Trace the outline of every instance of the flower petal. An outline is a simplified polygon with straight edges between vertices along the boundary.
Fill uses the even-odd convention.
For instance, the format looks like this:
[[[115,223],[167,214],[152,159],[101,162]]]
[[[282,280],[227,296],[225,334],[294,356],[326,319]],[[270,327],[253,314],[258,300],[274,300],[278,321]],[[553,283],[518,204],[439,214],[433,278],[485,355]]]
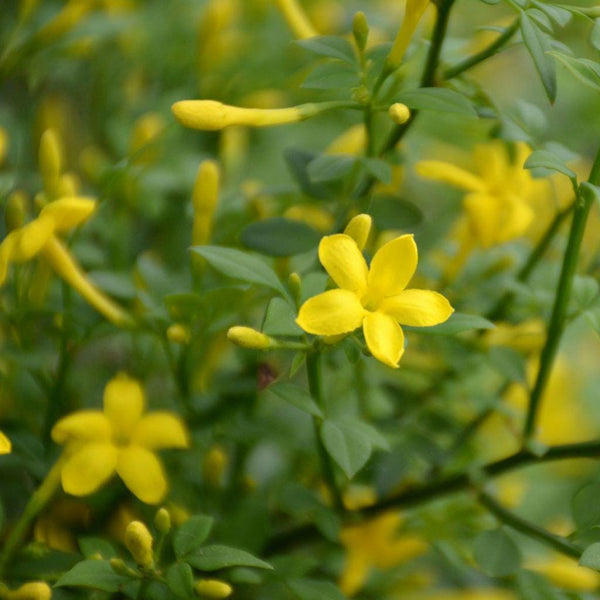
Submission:
[[[63,232],[68,231],[85,221],[91,216],[96,207],[96,202],[92,198],[80,197],[65,197],[52,202],[46,205],[42,210],[40,214],[40,218],[50,218],[54,223],[55,231]]]
[[[350,291],[341,289],[333,289],[308,299],[301,307],[296,322],[306,332],[319,335],[337,335],[351,332],[361,325],[365,311],[356,294]]]
[[[470,227],[478,243],[484,248],[488,248],[497,242],[497,233],[499,225],[501,221],[502,208],[500,199],[491,195],[474,193],[466,195],[463,201],[463,205],[467,213]]]
[[[446,298],[442,295],[434,291],[413,289],[403,291],[396,296],[384,299],[379,306],[379,310],[389,315],[401,324],[420,327],[431,326],[445,322],[450,316],[454,310]]]
[[[366,343],[370,351],[375,358],[381,362],[393,368],[397,368],[399,360],[404,352],[404,335],[402,329],[392,317],[381,312],[373,312],[366,315],[363,324],[363,329]]]
[[[367,214],[359,214],[352,218],[344,230],[344,234],[352,238],[356,243],[359,249],[362,251],[366,245],[372,228],[372,217]]]
[[[25,262],[34,257],[44,246],[53,234],[54,230],[54,223],[51,219],[39,217],[26,225],[10,233],[4,241],[9,247],[9,251],[7,257],[8,261]]]
[[[54,426],[51,433],[53,440],[58,444],[66,444],[74,442],[109,442],[112,433],[110,423],[101,411],[83,410],[71,414],[59,420]]]
[[[399,294],[406,286],[412,277],[416,269],[418,260],[418,253],[416,244],[412,235],[403,235],[388,242],[377,251],[372,260],[368,278],[368,294],[370,301],[377,303],[385,297]]]
[[[110,423],[116,436],[122,439],[129,439],[133,429],[140,419],[145,407],[144,392],[139,382],[124,373],[120,373],[106,384],[103,398],[104,412]]]
[[[85,496],[94,492],[114,474],[117,461],[117,448],[111,444],[105,443],[89,443],[81,446],[70,456],[66,460],[61,472],[61,476],[63,488],[66,492],[75,496]]]
[[[118,456],[117,472],[132,493],[145,503],[152,504],[157,504],[162,501],[167,491],[167,480],[162,466],[156,455],[149,450],[140,446],[133,445],[121,449]]]
[[[344,234],[336,234],[322,238],[319,247],[319,258],[322,265],[333,280],[340,288],[354,292],[361,297],[366,290],[368,268],[365,260],[355,240]]]
[[[177,416],[167,412],[155,412],[146,415],[140,420],[133,431],[131,439],[133,444],[141,446],[152,450],[166,448],[187,448],[189,444],[188,434],[184,424]]]
[[[11,442],[10,441],[7,436],[0,431],[0,454],[7,454],[11,452],[12,448]]]
[[[419,161],[415,166],[416,172],[422,177],[436,181],[445,183],[468,191],[479,192],[485,191],[486,187],[485,182],[479,177],[463,169],[452,164],[441,161],[431,160]]]
[[[533,208],[520,198],[513,196],[505,199],[503,215],[503,220],[498,225],[497,239],[499,243],[512,240],[523,235],[534,221],[535,215]]]

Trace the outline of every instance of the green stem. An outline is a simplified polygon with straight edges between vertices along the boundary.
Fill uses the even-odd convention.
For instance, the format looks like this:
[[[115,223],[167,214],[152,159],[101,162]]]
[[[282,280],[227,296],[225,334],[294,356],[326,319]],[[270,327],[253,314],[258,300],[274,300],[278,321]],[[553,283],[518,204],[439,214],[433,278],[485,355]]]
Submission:
[[[539,371],[530,397],[528,410],[523,435],[526,442],[533,436],[542,397],[549,379],[554,361],[567,321],[567,313],[573,282],[576,272],[579,254],[590,209],[594,200],[593,194],[580,187],[575,200],[573,216],[567,246],[564,257],[549,325],[547,339],[541,354]],[[596,185],[600,182],[600,150],[599,148],[590,174],[589,183]]]
[[[330,457],[321,439],[320,433],[321,425],[321,420],[316,416],[312,418],[318,453],[320,458],[323,476],[332,498],[336,510],[340,512],[344,512],[344,506],[342,497],[336,481],[334,468]],[[321,358],[319,351],[315,351],[307,354],[307,370],[310,393],[318,406],[322,409],[324,408],[324,401],[322,393]]]
[[[560,552],[574,558],[579,559],[583,550],[563,537],[554,534],[528,521],[501,506],[492,496],[482,491],[478,496],[479,502],[492,513],[502,522],[508,526],[526,535],[531,538],[537,539],[542,542]]]
[[[451,79],[470,69],[498,52],[513,36],[518,31],[520,24],[520,20],[518,17],[511,25],[488,46],[479,52],[467,58],[455,65],[445,70],[443,75],[446,80]]]

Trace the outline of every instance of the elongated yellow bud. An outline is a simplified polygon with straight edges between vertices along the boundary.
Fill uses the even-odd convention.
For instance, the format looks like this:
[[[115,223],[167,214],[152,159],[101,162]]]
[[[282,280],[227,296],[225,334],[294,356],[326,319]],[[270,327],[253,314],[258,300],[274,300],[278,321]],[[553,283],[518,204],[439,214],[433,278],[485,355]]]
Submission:
[[[429,0],[407,0],[404,18],[392,48],[386,60],[386,69],[391,70],[395,69],[400,65],[406,51],[415,32],[419,22],[425,10],[429,4]]]
[[[147,569],[154,567],[153,543],[153,539],[151,534],[144,523],[137,521],[132,521],[127,527],[125,533],[125,544],[137,565]]]
[[[207,454],[203,457],[202,464],[202,472],[204,480],[211,486],[217,489],[221,484],[224,473],[228,463],[228,457],[223,448],[219,445],[215,445],[210,448]]]
[[[406,123],[409,119],[411,114],[409,108],[405,105],[401,103],[394,103],[389,107],[388,112],[391,119],[395,124],[400,125]]]
[[[15,190],[8,198],[5,210],[5,220],[7,231],[12,231],[21,227],[24,225],[27,209],[27,196],[22,190]]]
[[[154,519],[154,523],[156,528],[160,533],[164,535],[168,534],[171,528],[171,516],[169,512],[166,508],[162,507],[157,512]]]
[[[361,53],[363,52],[366,46],[369,32],[369,28],[367,20],[364,12],[360,11],[355,14],[353,21],[353,34],[355,42],[358,48]]]
[[[130,327],[133,323],[131,317],[120,307],[100,291],[88,278],[65,247],[55,236],[51,236],[42,249],[42,253],[55,272],[77,291],[85,300],[114,324],[121,327]]]
[[[22,585],[16,590],[5,592],[2,597],[8,600],[50,600],[52,593],[50,586],[44,582],[31,582]]]
[[[12,448],[11,442],[10,441],[7,436],[0,431],[0,454],[7,454],[11,452]]]
[[[195,245],[202,245],[209,243],[213,224],[213,216],[218,202],[219,190],[219,182],[220,178],[217,163],[211,160],[207,160],[200,164],[193,191],[192,198],[194,213],[193,229],[192,240]]]
[[[363,250],[368,240],[372,225],[372,219],[370,215],[364,214],[359,214],[352,218],[346,227],[343,233],[353,238],[360,250]]]
[[[199,580],[194,587],[196,594],[202,597],[217,599],[227,598],[232,594],[233,588],[228,584],[222,581],[214,579],[207,579],[203,580]]]
[[[229,329],[227,333],[227,337],[230,341],[239,346],[248,349],[264,350],[274,346],[274,341],[270,337],[254,329],[243,326],[234,326]]]
[[[363,152],[366,144],[366,132],[364,124],[360,123],[352,126],[346,130],[331,142],[325,151],[326,154],[350,154],[355,155]]]
[[[51,199],[56,195],[58,182],[62,167],[62,155],[61,144],[58,136],[53,129],[48,129],[41,135],[39,150],[39,164],[46,194]]]
[[[303,120],[320,112],[317,104],[306,104],[288,108],[268,109],[245,108],[232,106],[213,100],[184,100],[175,103],[172,107],[172,111],[177,120],[186,127],[202,130],[213,131],[232,125],[241,125],[259,127],[291,123]]]
[[[289,28],[297,39],[305,39],[319,35],[311,23],[306,14],[297,0],[275,0]]]

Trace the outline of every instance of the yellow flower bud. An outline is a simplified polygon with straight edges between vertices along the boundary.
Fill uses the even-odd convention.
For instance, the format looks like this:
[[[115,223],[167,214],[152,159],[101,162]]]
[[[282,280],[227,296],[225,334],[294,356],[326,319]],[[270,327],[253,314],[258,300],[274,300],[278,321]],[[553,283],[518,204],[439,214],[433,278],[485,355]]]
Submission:
[[[400,125],[406,123],[409,119],[411,115],[409,108],[405,105],[401,103],[395,103],[389,107],[388,112],[391,119],[395,124]]]
[[[206,160],[200,164],[193,191],[192,198],[194,213],[192,240],[194,245],[200,245],[207,244],[210,240],[213,222],[213,215],[218,202],[220,177],[217,163],[211,160]]]
[[[222,581],[214,579],[205,579],[197,582],[195,586],[195,592],[200,596],[217,599],[226,598],[232,594],[233,588],[228,584]]]
[[[292,272],[288,278],[288,285],[293,298],[294,298],[297,303],[300,303],[301,295],[301,283],[302,283],[300,275],[296,272]]]
[[[22,585],[16,590],[5,592],[3,597],[7,600],[50,600],[52,593],[50,586],[44,582],[31,582]]]
[[[209,449],[208,453],[203,457],[202,466],[203,477],[206,482],[213,487],[220,487],[224,473],[228,463],[228,457],[227,455],[221,446],[215,445]]]
[[[239,346],[247,349],[264,350],[273,346],[274,342],[270,337],[254,329],[243,326],[234,326],[229,329],[227,333],[227,337],[230,341]]]
[[[134,161],[142,163],[153,163],[158,157],[158,153],[155,147],[149,147],[164,132],[166,125],[164,118],[159,113],[153,112],[149,112],[138,118],[134,125],[130,141],[130,155]]]
[[[353,21],[353,33],[354,39],[359,50],[363,52],[366,46],[369,32],[369,28],[367,20],[364,12],[360,11],[355,14]]]
[[[5,209],[5,220],[7,231],[11,231],[19,228],[24,225],[27,211],[27,196],[22,190],[17,190],[9,195]]]
[[[394,43],[386,60],[386,67],[393,70],[399,66],[414,34],[421,18],[428,5],[430,0],[407,0],[404,18]]]
[[[359,214],[352,218],[346,227],[343,233],[353,238],[360,250],[363,250],[368,240],[372,225],[372,219],[370,215],[366,214]]]
[[[331,142],[325,151],[325,154],[349,154],[356,155],[361,153],[364,151],[366,143],[366,132],[364,124],[360,123],[352,126],[345,131]]]
[[[154,523],[158,531],[164,535],[170,532],[171,526],[171,517],[169,512],[166,508],[162,507],[157,512],[154,519]]]
[[[297,0],[275,0],[289,28],[297,39],[305,39],[319,35],[310,22],[306,14]]]
[[[41,135],[39,150],[39,165],[43,180],[46,193],[50,198],[54,197],[63,162],[62,156],[61,143],[57,134],[53,129],[48,129]]]
[[[154,565],[154,558],[152,546],[153,542],[152,536],[145,524],[139,521],[132,521],[127,527],[125,533],[125,544],[136,563],[143,568],[152,568]]]
[[[175,103],[172,107],[172,111],[177,120],[186,127],[202,130],[218,130],[231,125],[242,125],[259,127],[296,122],[317,114],[319,111],[314,104],[306,104],[287,108],[269,109],[244,108],[227,105],[217,101],[209,100],[183,100]]]
[[[185,345],[189,343],[191,338],[191,334],[189,328],[183,325],[179,324],[174,324],[167,328],[167,336],[168,340],[174,343]]]

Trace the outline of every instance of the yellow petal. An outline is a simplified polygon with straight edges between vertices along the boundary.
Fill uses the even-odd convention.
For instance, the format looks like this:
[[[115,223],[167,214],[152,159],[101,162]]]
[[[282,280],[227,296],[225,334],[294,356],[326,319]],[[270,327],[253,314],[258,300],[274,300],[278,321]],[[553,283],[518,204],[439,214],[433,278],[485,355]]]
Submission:
[[[379,310],[389,315],[401,324],[405,325],[422,327],[435,325],[446,321],[454,310],[446,298],[442,295],[434,291],[413,289],[403,291],[396,296],[384,299],[379,306]]]
[[[327,291],[307,300],[301,307],[296,322],[306,332],[318,335],[337,335],[350,332],[361,326],[365,311],[356,294],[347,290],[336,289]]]
[[[342,572],[340,576],[339,583],[340,589],[344,595],[350,597],[356,594],[363,586],[369,574],[371,564],[368,556],[365,556],[363,552],[357,552],[350,549],[347,554]]]
[[[64,232],[68,231],[85,221],[91,216],[96,207],[96,203],[92,198],[76,197],[70,197],[62,198],[46,205],[42,210],[40,214],[40,218],[51,218],[55,225],[55,231]]]
[[[366,290],[368,268],[365,260],[355,240],[344,234],[336,234],[322,238],[319,247],[319,258],[322,265],[333,280],[340,288],[354,292],[361,297]]]
[[[54,223],[51,219],[39,217],[21,228],[10,233],[4,241],[9,246],[10,250],[8,261],[24,262],[29,260],[37,254],[41,250],[51,237],[54,231]],[[8,241],[11,237],[11,242]]]
[[[0,431],[0,454],[6,454],[11,452],[12,448],[10,440]]]
[[[117,471],[122,480],[132,493],[145,503],[152,504],[159,504],[167,493],[167,482],[162,465],[156,455],[149,450],[138,446],[132,445],[120,450],[118,458]]]
[[[109,441],[112,433],[110,423],[101,411],[83,410],[71,414],[59,420],[54,426],[51,433],[53,440],[58,444],[65,444],[73,442],[98,442]]]
[[[501,182],[507,171],[510,165],[507,154],[506,148],[503,142],[497,141],[485,144],[476,145],[473,152],[474,161],[477,171],[486,182],[491,183]]]
[[[368,294],[370,301],[377,302],[385,297],[399,294],[406,286],[412,277],[416,269],[418,261],[418,253],[416,244],[412,235],[403,235],[388,242],[378,250],[372,260],[368,277]]]
[[[512,240],[523,235],[528,229],[534,220],[535,214],[531,206],[520,198],[514,197],[505,198],[502,217],[502,222],[498,224],[497,240],[499,243]]]
[[[478,194],[474,193],[466,195],[463,201],[463,205],[467,213],[470,228],[478,242],[483,248],[488,248],[497,242],[497,232],[501,222],[502,208],[500,199],[486,194]]]
[[[62,485],[65,492],[77,496],[84,496],[93,493],[107,481],[114,474],[117,461],[117,448],[111,444],[94,442],[83,445],[66,460],[61,472]]]
[[[375,358],[381,362],[393,368],[397,368],[400,359],[404,351],[404,335],[402,329],[394,319],[388,315],[380,312],[367,313],[363,323],[363,329],[366,343],[370,351]]]
[[[344,234],[349,236],[354,240],[361,251],[363,250],[367,242],[372,226],[372,217],[367,214],[359,214],[352,218],[344,230]]]
[[[441,161],[430,160],[421,161],[415,165],[415,171],[422,177],[454,186],[469,191],[478,192],[482,192],[486,190],[486,186],[483,180],[479,177],[467,171],[452,164]]]
[[[115,435],[122,439],[129,439],[134,428],[140,419],[145,407],[144,392],[139,382],[124,373],[120,373],[106,385],[103,399],[104,413],[109,421]]]
[[[153,412],[153,413],[143,416],[134,429],[131,437],[132,443],[150,449],[175,448],[187,448],[189,444],[188,434],[184,424],[177,416],[167,412]]]

